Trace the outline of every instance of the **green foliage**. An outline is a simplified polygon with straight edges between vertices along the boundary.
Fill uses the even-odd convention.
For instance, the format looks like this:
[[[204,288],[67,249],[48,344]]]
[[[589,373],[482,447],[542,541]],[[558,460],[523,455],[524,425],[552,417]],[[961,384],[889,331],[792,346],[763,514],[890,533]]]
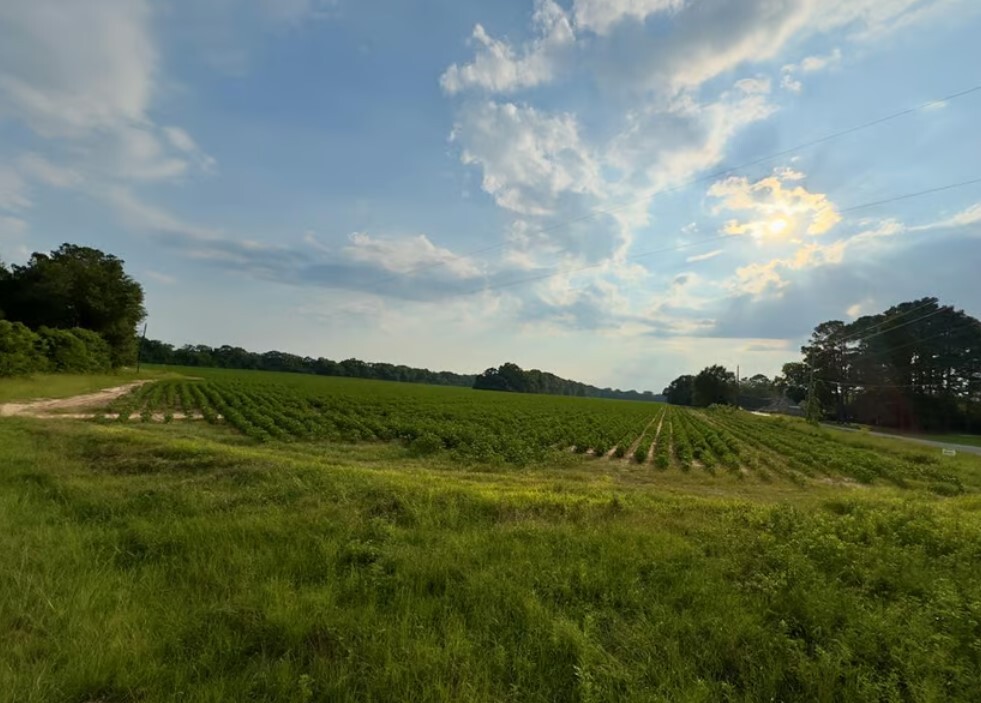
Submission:
[[[663,394],[667,403],[674,405],[690,406],[694,404],[694,383],[695,377],[691,375],[682,375],[674,380],[663,390]]]
[[[815,392],[821,408],[826,414],[841,420],[914,430],[969,430],[981,413],[981,321],[949,306],[941,306],[936,298],[923,298],[894,306],[879,314],[864,316],[851,323],[830,321],[819,324],[801,351],[808,369],[813,371],[819,382]]]
[[[73,373],[106,372],[111,368],[112,362],[111,350],[107,342],[95,332],[80,328],[65,330],[42,327],[37,332],[39,349],[48,362],[47,367],[50,371],[62,373]]]
[[[640,472],[632,483],[620,467],[579,457],[589,472],[549,466],[520,472],[485,469],[477,476],[437,457],[409,461],[386,445],[255,445],[202,423],[156,427],[13,421],[0,423],[0,697],[4,701],[402,701],[975,701],[981,686],[978,645],[981,640],[981,521],[977,495],[947,497],[875,487],[859,490],[814,484],[806,489],[744,482],[721,471],[718,477]],[[670,418],[728,443],[739,430],[745,453],[770,456],[749,438],[784,439],[802,449],[815,442],[822,458],[835,443],[800,423],[787,423],[735,413],[670,410]]]
[[[704,369],[695,376],[693,382],[693,405],[700,407],[707,407],[713,404],[731,404],[735,397],[735,375],[724,367],[719,365],[714,365]]]
[[[31,330],[21,323],[7,320],[0,320],[0,377],[5,377],[25,375],[44,370],[46,361],[38,347],[39,339]]]
[[[122,260],[93,248],[65,244],[49,254],[35,253],[25,266],[13,266],[9,275],[0,282],[0,297],[4,302],[4,311],[9,320],[18,320],[34,330],[44,326],[59,329],[85,328],[99,334],[110,346],[113,367],[132,363],[136,357],[136,326],[145,316],[142,287],[124,272]]]
[[[497,368],[490,368],[475,378],[473,388],[477,390],[490,390],[508,392],[535,393],[584,397],[594,397],[627,400],[644,400],[653,401],[655,396],[650,392],[625,391],[597,387],[561,378],[553,374],[535,369],[531,370],[524,370],[514,363],[506,363]]]

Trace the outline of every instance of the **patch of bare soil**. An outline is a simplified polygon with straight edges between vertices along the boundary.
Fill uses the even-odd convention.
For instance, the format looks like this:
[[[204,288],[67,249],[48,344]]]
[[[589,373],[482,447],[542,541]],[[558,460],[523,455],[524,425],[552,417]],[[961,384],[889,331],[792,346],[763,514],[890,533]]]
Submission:
[[[141,380],[111,388],[103,389],[99,391],[66,398],[52,399],[42,399],[21,403],[12,403],[0,404],[0,417],[20,416],[33,417],[69,417],[81,415],[89,419],[94,415],[79,412],[75,413],[66,413],[61,411],[79,411],[104,407],[114,400],[134,389],[151,381],[147,380]]]
[[[654,440],[652,442],[645,460],[645,464],[653,463],[653,459],[656,447],[658,442],[661,441],[661,434],[664,423],[666,412],[662,412],[658,426],[656,431]]]

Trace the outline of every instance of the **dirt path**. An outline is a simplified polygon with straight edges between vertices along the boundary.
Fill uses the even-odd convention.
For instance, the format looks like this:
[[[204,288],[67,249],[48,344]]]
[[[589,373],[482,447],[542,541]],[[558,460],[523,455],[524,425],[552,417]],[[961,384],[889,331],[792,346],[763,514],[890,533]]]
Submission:
[[[119,386],[98,391],[66,398],[54,399],[42,399],[20,403],[12,403],[0,404],[0,417],[20,416],[33,417],[92,417],[81,413],[67,414],[59,411],[78,411],[103,407],[133,389],[151,381],[141,380]]]
[[[653,463],[653,459],[658,440],[659,442],[667,413],[666,410],[660,413],[659,418],[660,420],[653,440],[644,463],[647,464]]]

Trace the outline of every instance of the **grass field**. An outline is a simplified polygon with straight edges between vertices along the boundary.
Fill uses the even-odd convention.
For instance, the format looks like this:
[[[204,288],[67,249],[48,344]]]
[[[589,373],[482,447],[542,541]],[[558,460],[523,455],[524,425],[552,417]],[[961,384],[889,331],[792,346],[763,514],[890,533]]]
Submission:
[[[42,398],[63,398],[78,395],[124,384],[135,380],[160,377],[166,375],[166,371],[156,370],[142,370],[139,375],[132,370],[115,372],[110,374],[36,374],[26,377],[0,378],[0,403],[31,400]]]
[[[870,437],[841,437],[803,425],[722,412],[689,413],[648,404],[504,395],[410,385],[194,370],[204,377],[191,397],[214,421],[102,422],[3,419],[0,427],[0,701],[781,701],[976,700],[981,678],[981,459],[964,455],[941,462],[934,451]],[[181,380],[124,399],[138,416],[150,404],[181,407]],[[471,447],[471,417],[484,417],[490,449],[484,458]],[[605,452],[568,450],[618,433]],[[243,432],[270,417],[283,436]],[[210,396],[242,415],[239,427],[208,402]],[[530,450],[508,455],[507,437]],[[361,423],[338,423],[342,407]],[[535,439],[557,442],[545,452]]]

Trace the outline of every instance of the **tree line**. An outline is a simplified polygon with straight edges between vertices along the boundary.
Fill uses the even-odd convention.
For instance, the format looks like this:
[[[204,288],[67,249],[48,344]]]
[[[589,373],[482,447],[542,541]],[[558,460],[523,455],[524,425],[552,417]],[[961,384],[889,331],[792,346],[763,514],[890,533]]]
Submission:
[[[8,267],[0,260],[0,377],[41,372],[82,372],[103,371],[134,363],[137,351],[136,327],[145,317],[143,287],[124,272],[122,260],[95,249],[65,243],[49,254],[34,253],[25,265]]]
[[[562,378],[551,373],[538,370],[524,370],[516,364],[508,362],[499,367],[488,369],[476,377],[472,388],[479,390],[491,390],[511,392],[532,393],[631,400],[655,401],[659,399],[650,391],[640,392],[633,390],[623,391],[618,389],[602,388]]]
[[[850,323],[834,320],[817,324],[808,342],[801,347],[802,360],[783,364],[782,373],[771,379],[761,375],[737,382],[736,376],[721,366],[709,367],[695,376],[687,375],[677,378],[663,391],[669,402],[682,405],[735,404],[748,407],[782,399],[804,405],[809,417],[921,431],[978,431],[981,427],[981,322],[954,307],[940,304],[937,298],[929,297],[895,305],[880,313],[863,316]]]
[[[250,352],[241,347],[226,345],[215,347],[204,345],[185,345],[178,347],[158,340],[148,339],[143,342],[141,357],[146,363],[200,367],[286,372],[439,385],[471,387],[476,377],[472,374],[461,374],[445,371],[438,371],[380,362],[369,362],[351,358],[340,361],[302,356],[280,351]]]

